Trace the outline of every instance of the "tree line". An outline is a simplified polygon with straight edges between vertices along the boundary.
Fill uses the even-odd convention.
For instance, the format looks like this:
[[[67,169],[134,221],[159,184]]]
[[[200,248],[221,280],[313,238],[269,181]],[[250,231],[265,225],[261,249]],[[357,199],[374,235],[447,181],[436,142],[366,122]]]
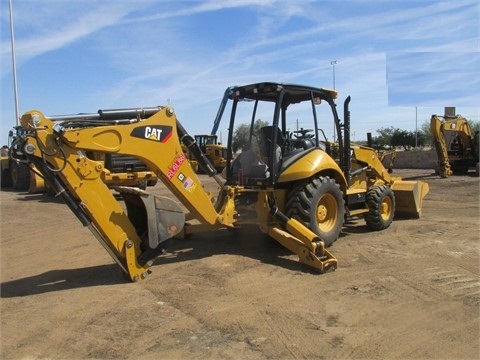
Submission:
[[[420,130],[414,131],[408,131],[393,127],[381,128],[375,131],[380,135],[372,138],[374,148],[375,147],[383,148],[390,147],[403,147],[406,151],[416,147],[424,147],[433,146],[433,137],[430,130],[430,122],[426,121],[422,125]],[[480,130],[480,122],[476,122],[468,120],[467,121],[474,132]]]

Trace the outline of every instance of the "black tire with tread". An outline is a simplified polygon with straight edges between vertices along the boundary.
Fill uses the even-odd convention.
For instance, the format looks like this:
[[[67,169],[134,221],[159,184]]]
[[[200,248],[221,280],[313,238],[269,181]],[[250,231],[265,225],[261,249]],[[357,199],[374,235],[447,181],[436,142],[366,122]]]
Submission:
[[[324,241],[325,245],[329,246],[338,239],[343,226],[345,215],[345,207],[343,194],[338,184],[332,178],[319,176],[311,179],[307,182],[302,182],[294,185],[292,190],[288,196],[286,207],[286,216],[298,220],[311,230]]]
[[[1,175],[1,188],[7,188],[12,187],[12,183],[11,179],[10,170],[8,169],[3,169]]]
[[[367,191],[366,198],[366,203],[370,211],[365,216],[365,220],[369,228],[376,231],[385,229],[389,227],[393,220],[395,211],[395,197],[392,189],[386,185],[377,185],[372,187]]]
[[[136,183],[136,187],[140,188],[142,190],[146,190],[148,185],[148,184],[147,180],[139,180],[137,184]]]
[[[152,187],[156,185],[158,183],[158,179],[157,178],[153,179],[147,180],[147,185],[148,187]]]
[[[27,164],[22,163],[18,163],[15,161],[10,161],[10,174],[13,188],[18,191],[26,191],[29,189],[31,178],[30,169]]]

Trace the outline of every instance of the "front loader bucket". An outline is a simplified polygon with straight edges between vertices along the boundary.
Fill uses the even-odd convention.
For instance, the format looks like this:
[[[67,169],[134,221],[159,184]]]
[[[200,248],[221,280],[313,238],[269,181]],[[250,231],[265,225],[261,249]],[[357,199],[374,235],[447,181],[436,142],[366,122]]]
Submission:
[[[391,187],[395,196],[396,207],[395,216],[406,218],[420,218],[421,209],[423,204],[423,199],[429,191],[428,183],[420,181],[410,181],[398,180],[393,183]]]

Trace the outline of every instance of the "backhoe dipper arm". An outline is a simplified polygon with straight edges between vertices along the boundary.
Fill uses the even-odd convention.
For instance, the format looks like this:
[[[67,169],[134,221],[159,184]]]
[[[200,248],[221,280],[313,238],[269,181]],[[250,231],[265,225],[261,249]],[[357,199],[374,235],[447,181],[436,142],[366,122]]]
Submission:
[[[167,207],[176,219],[166,235],[159,230],[159,239],[147,240],[143,238],[146,225],[141,222],[133,220],[134,214],[126,213],[101,177],[103,166],[100,162],[89,159],[86,155],[87,151],[124,154],[134,156],[146,163],[194,216],[204,224],[219,225],[224,221],[216,211],[209,194],[205,192],[197,176],[189,164],[181,148],[175,115],[172,108],[164,107],[143,121],[140,117],[129,121],[114,121],[118,125],[105,124],[104,120],[96,126],[95,120],[86,121],[80,114],[80,121],[72,120],[52,120],[35,110],[28,112],[22,116],[21,121],[23,127],[34,132],[34,136],[27,137],[23,150],[37,166],[48,182],[53,183],[56,192],[60,194],[84,225],[88,226],[116,261],[129,275],[133,281],[145,277],[165,238],[173,236],[182,230],[183,224],[179,222],[180,214],[184,217],[184,213],[174,201],[168,202],[147,194],[139,196],[145,204],[152,204],[155,209]],[[152,244],[158,244],[158,249],[152,248]],[[116,115],[119,119],[122,114]]]
[[[451,165],[449,161],[447,146],[445,139],[444,132],[444,124],[441,118],[436,115],[432,115],[430,122],[430,130],[433,137],[435,147],[437,155],[439,168],[439,172],[440,176],[444,178],[449,177],[453,173],[451,169]]]

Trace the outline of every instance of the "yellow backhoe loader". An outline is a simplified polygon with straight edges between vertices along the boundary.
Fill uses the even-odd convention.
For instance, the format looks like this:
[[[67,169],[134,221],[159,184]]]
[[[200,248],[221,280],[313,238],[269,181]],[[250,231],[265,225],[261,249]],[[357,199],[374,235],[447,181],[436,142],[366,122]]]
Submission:
[[[153,262],[166,250],[169,239],[211,229],[224,228],[234,229],[246,225],[254,225],[297,255],[300,261],[321,273],[337,267],[337,260],[326,248],[338,237],[346,216],[364,216],[368,227],[378,230],[389,226],[395,213],[415,217],[419,216],[423,198],[428,191],[428,184],[417,181],[405,181],[390,176],[373,149],[361,146],[349,148],[349,96],[344,105],[344,123],[340,122],[335,106],[336,91],[305,86],[274,83],[259,83],[230,88],[222,102],[231,108],[225,177],[221,177],[177,118],[171,106],[136,109],[104,110],[105,118],[101,121],[85,121],[83,115],[62,121],[53,121],[37,110],[26,112],[21,119],[22,126],[33,134],[24,139],[22,150],[83,224],[87,226],[133,282],[148,276]],[[134,156],[148,165],[178,200],[152,195],[145,191],[128,187],[116,187],[124,202],[114,196],[102,178],[103,163],[85,156],[88,151]],[[302,113],[311,120],[316,135],[308,141],[289,141],[287,134],[290,107],[292,120]],[[332,116],[339,135],[339,165],[322,146],[317,135],[320,123],[331,126]],[[232,139],[236,121],[246,120],[251,124],[250,148],[234,159],[232,152]],[[192,152],[205,173],[214,178],[220,187],[218,197],[206,192],[182,149],[182,144]],[[258,139],[253,139],[253,124],[260,115],[271,114],[272,124],[263,129]],[[244,105],[251,109],[249,113],[240,110]],[[186,214],[179,202],[188,210]]]
[[[459,115],[453,116],[444,116],[432,115],[430,122],[430,129],[433,137],[438,159],[438,167],[436,171],[441,177],[446,178],[454,174],[465,174],[474,167],[476,176],[479,176],[479,131],[474,133],[466,119]]]

